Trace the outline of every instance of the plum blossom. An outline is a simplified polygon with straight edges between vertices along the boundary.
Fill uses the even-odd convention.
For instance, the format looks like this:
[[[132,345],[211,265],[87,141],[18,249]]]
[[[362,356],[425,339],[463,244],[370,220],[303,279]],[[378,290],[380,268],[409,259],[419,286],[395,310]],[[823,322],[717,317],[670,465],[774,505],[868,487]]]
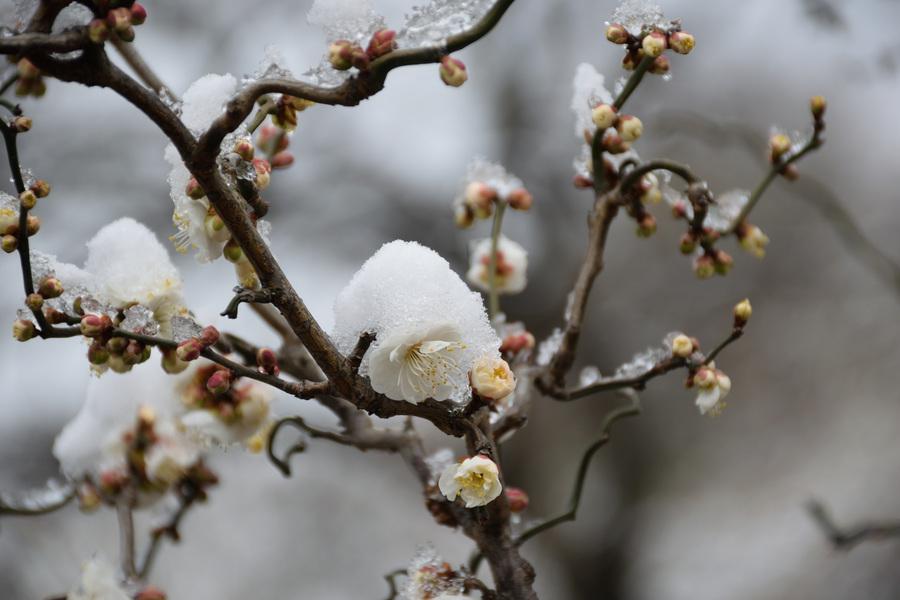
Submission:
[[[497,465],[484,455],[478,455],[446,467],[439,480],[439,488],[442,494],[452,501],[459,496],[463,499],[467,508],[483,506],[491,502],[499,496],[502,490],[502,486],[499,479],[499,471]]]
[[[505,398],[515,390],[516,379],[508,364],[505,360],[491,357],[483,357],[476,362],[472,370],[471,377],[472,387],[481,397],[492,400],[501,400]]]
[[[131,596],[123,589],[117,578],[114,568],[102,557],[94,557],[83,564],[81,576],[78,586],[65,597],[69,600],[130,600]]]
[[[702,414],[716,416],[721,413],[725,406],[724,399],[731,390],[731,380],[726,374],[716,368],[713,362],[700,368],[694,376],[693,383],[698,387],[698,393],[695,403]]]
[[[527,253],[521,245],[501,235],[498,240],[497,251],[495,282],[497,293],[506,294],[520,293],[526,287]],[[490,238],[474,242],[471,253],[470,267],[467,273],[467,280],[477,288],[485,291],[489,291],[489,271],[491,247]]]

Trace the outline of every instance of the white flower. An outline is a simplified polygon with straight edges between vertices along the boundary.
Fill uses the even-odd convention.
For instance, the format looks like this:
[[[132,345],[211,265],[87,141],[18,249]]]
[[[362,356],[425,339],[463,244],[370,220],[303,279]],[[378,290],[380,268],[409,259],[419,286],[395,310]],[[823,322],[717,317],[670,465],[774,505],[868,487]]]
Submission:
[[[459,332],[451,324],[441,324],[422,330],[409,330],[396,332],[383,340],[378,340],[369,357],[369,373],[373,389],[392,399],[418,403],[428,398],[439,400],[449,399],[454,393],[454,388],[460,378],[461,367],[458,360],[460,353],[465,347],[461,340]]]
[[[724,399],[731,390],[731,382],[729,377],[721,371],[715,368],[714,362],[699,369],[692,380],[699,390],[695,402],[701,414],[715,416],[721,413],[725,406]]]
[[[335,325],[333,337],[341,352],[350,353],[363,332],[376,335],[376,341],[363,359],[359,373],[377,380],[376,389],[392,390],[393,397],[417,402],[434,392],[436,399],[464,403],[472,399],[468,375],[477,358],[486,355],[499,357],[500,340],[488,321],[481,294],[472,291],[437,253],[416,243],[395,241],[384,246],[368,260],[339,295],[335,303]],[[414,353],[404,354],[417,346]],[[419,379],[408,379],[418,374]]]
[[[488,458],[482,455],[478,455],[466,459],[459,463],[451,465],[445,469],[439,480],[439,488],[443,495],[452,501],[459,495],[465,502],[466,508],[471,508],[488,504],[499,496],[502,490],[502,486],[499,479],[499,471],[496,464]]]
[[[516,386],[516,381],[515,377],[506,361],[501,358],[486,356],[476,361],[470,377],[473,388],[481,397],[492,400],[500,400],[512,393]]]
[[[497,291],[502,294],[514,294],[523,291],[526,285],[527,253],[521,245],[501,235],[498,240],[495,282]],[[488,238],[475,242],[471,252],[470,267],[467,273],[467,279],[476,287],[485,291],[489,291],[489,272],[491,240]]]
[[[100,301],[119,309],[138,304],[148,307],[154,314],[154,318],[166,329],[173,316],[185,312],[180,273],[172,263],[166,250],[147,227],[130,218],[122,218],[102,228],[88,243],[88,256],[84,268],[93,278],[93,285]]]
[[[173,421],[156,421],[154,425],[155,442],[147,451],[145,457],[146,472],[150,481],[167,486],[172,485],[185,475],[188,469],[196,463],[199,458],[198,448],[181,433]]]
[[[104,558],[95,557],[83,564],[81,577],[78,587],[73,590],[66,596],[67,600],[130,600],[131,596],[122,588],[111,565]]]

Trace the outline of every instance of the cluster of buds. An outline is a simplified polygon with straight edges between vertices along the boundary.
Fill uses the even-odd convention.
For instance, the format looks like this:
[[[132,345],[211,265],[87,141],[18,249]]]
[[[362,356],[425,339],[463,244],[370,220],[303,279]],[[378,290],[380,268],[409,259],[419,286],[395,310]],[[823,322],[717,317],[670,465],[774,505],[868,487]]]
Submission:
[[[523,187],[516,188],[501,196],[497,189],[485,182],[473,181],[468,184],[461,199],[455,206],[455,221],[458,227],[466,228],[472,225],[476,219],[488,219],[493,215],[495,204],[503,203],[513,209],[523,211],[529,210],[533,203],[533,197],[529,191]]]
[[[87,354],[88,359],[92,366],[99,368],[108,368],[117,373],[125,373],[130,371],[134,365],[147,361],[151,355],[151,347],[139,341],[127,338],[120,335],[115,335],[115,326],[113,320],[107,315],[86,314],[81,318],[80,325],[81,331],[84,336],[91,339]]]
[[[21,97],[29,96],[42,97],[46,92],[46,84],[40,71],[31,61],[26,58],[21,58],[17,63],[17,69],[18,77],[15,88],[15,95]]]
[[[20,221],[20,213],[12,208],[0,207],[0,247],[7,253],[14,252],[18,247],[18,240]],[[36,180],[31,186],[20,194],[19,199],[20,211],[26,213],[35,207],[38,199],[45,197],[50,194],[50,186],[45,180]],[[30,237],[36,234],[40,229],[40,221],[37,216],[28,214],[26,218],[26,233]]]
[[[453,87],[459,87],[465,83],[468,78],[466,66],[463,62],[448,55],[441,59],[439,70],[439,74],[442,81],[447,85]]]
[[[733,257],[727,252],[723,250],[709,247],[704,249],[703,253],[695,258],[693,264],[693,270],[696,276],[700,279],[708,279],[716,275],[727,275],[733,265]],[[683,242],[682,250],[688,245]]]
[[[275,103],[275,107],[272,113],[272,120],[275,125],[286,131],[293,131],[297,125],[297,113],[302,112],[314,105],[314,102],[309,100],[292,96],[286,94],[282,94]]]
[[[220,335],[219,331],[214,326],[210,325],[203,328],[199,335],[180,342],[174,352],[174,358],[185,366],[188,363],[198,359],[204,350],[214,345],[219,341]],[[181,367],[176,372],[184,371],[184,367]]]
[[[344,39],[335,41],[330,44],[328,53],[329,61],[333,68],[343,71],[355,68],[362,72],[368,71],[370,62],[397,49],[396,32],[390,29],[381,29],[374,33],[365,50],[359,44]]]
[[[602,135],[601,142],[604,150],[612,154],[624,153],[630,149],[630,144],[640,138],[643,132],[643,125],[640,119],[632,115],[619,115],[615,106],[603,103],[599,103],[593,107],[591,115],[592,120],[597,129],[598,135]],[[592,139],[586,139],[588,145],[592,143]]]
[[[133,2],[130,7],[122,6],[109,9],[104,18],[95,18],[88,24],[88,36],[93,43],[100,44],[108,40],[111,35],[115,35],[119,39],[126,42],[132,42],[136,36],[134,27],[142,25],[147,20],[147,10],[140,2]]]
[[[181,387],[181,400],[190,409],[199,409],[211,411],[226,424],[234,423],[245,417],[252,417],[243,413],[247,411],[254,413],[259,410],[257,399],[252,385],[236,385],[236,377],[232,371],[217,364],[210,363],[199,366],[188,381]]]
[[[288,149],[290,142],[288,134],[289,129],[281,126],[280,121],[276,120],[277,126],[265,125],[261,127],[257,137],[256,144],[260,152],[269,158],[259,159],[254,159],[254,166],[257,171],[258,180],[260,171],[270,174],[273,169],[281,169],[286,168],[293,164],[294,158],[292,154]],[[259,189],[266,187],[258,185]],[[296,117],[294,123],[296,124]]]
[[[647,71],[653,74],[663,75],[669,72],[670,66],[669,59],[664,55],[667,49],[683,55],[689,54],[695,46],[695,37],[689,33],[680,30],[680,26],[676,23],[666,30],[656,28],[649,30],[644,30],[638,35],[631,34],[625,26],[617,23],[607,25],[606,34],[607,41],[627,47],[622,64],[626,70],[633,70],[646,58],[653,59]]]

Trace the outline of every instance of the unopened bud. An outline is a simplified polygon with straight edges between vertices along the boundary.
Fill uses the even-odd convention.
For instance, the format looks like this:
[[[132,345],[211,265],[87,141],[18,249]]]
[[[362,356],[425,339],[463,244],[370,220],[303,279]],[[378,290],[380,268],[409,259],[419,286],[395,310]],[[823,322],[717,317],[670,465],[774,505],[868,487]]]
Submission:
[[[90,363],[98,366],[107,363],[110,357],[110,353],[106,346],[98,341],[94,341],[88,348],[87,357]]]
[[[158,588],[152,585],[144,588],[135,596],[135,600],[167,600],[167,596],[165,592]]]
[[[679,334],[673,339],[671,344],[673,355],[680,358],[688,358],[693,353],[694,349],[693,343],[689,337],[683,334]]]
[[[208,347],[215,345],[220,340],[220,334],[217,328],[211,325],[210,325],[203,328],[200,334],[199,339],[203,346]]]
[[[26,232],[29,237],[36,235],[40,230],[41,222],[37,216],[33,215],[28,215],[26,222]]]
[[[54,277],[45,277],[39,284],[38,292],[45,298],[48,299],[56,298],[62,295],[65,290],[60,280]]]
[[[714,264],[716,273],[722,275],[726,275],[730,270],[733,265],[733,257],[724,250],[717,250],[714,256]]]
[[[12,331],[14,339],[21,342],[25,342],[35,337],[36,333],[35,325],[31,320],[19,319],[14,321]]]
[[[626,142],[632,142],[638,139],[643,134],[643,125],[640,119],[634,116],[628,115],[623,115],[619,117],[616,127],[622,138]]]
[[[447,85],[453,87],[460,87],[468,78],[466,66],[463,62],[450,56],[444,56],[439,67],[439,72],[441,80]]]
[[[527,509],[529,502],[529,497],[522,489],[514,487],[507,487],[505,493],[509,506],[510,511],[514,513],[519,513]]]
[[[22,209],[27,210],[31,210],[36,204],[37,200],[37,196],[32,190],[26,190],[20,194],[19,198]]]
[[[209,392],[215,395],[219,395],[225,393],[230,389],[231,385],[232,376],[230,371],[222,369],[215,371],[207,380],[206,387]]]
[[[529,350],[534,348],[535,344],[535,338],[530,332],[526,332],[506,336],[502,341],[500,348],[500,353],[514,355],[524,350]]]
[[[533,196],[524,188],[516,188],[507,195],[506,200],[510,207],[516,210],[525,211],[529,210],[533,203]]]
[[[43,198],[49,195],[51,188],[50,184],[44,180],[37,180],[30,186],[30,190],[39,198]]]
[[[132,18],[131,11],[127,8],[121,7],[110,10],[107,14],[107,20],[110,27],[118,33],[124,32],[132,26]]]
[[[338,40],[331,43],[329,47],[329,61],[332,67],[341,71],[350,69],[353,66],[352,59],[353,48],[354,44],[348,40]]]
[[[26,296],[25,303],[26,307],[33,311],[37,311],[40,310],[44,303],[44,299],[42,295],[38,293],[32,293]]]
[[[203,347],[200,341],[195,338],[189,338],[179,344],[176,350],[176,357],[183,362],[190,362],[199,358]]]
[[[774,162],[790,150],[792,144],[789,135],[779,133],[772,136],[769,143],[771,160]]]
[[[0,239],[0,247],[4,252],[8,253],[12,253],[17,249],[18,241],[16,236],[7,234],[2,236],[2,239]]]
[[[108,39],[110,31],[108,23],[105,19],[93,19],[88,26],[88,34],[90,41],[96,44],[100,44],[104,42]]]
[[[135,365],[146,360],[144,354],[145,346],[136,340],[130,340],[121,356],[124,362],[129,365]]]
[[[183,372],[189,366],[188,362],[180,360],[177,355],[176,350],[170,349],[162,349],[161,365],[163,370],[168,374],[177,374]]]
[[[261,372],[277,376],[280,372],[276,353],[271,348],[260,348],[257,352],[256,358],[258,367]]]
[[[800,174],[799,169],[796,164],[792,163],[785,166],[778,172],[789,181],[795,181],[799,178]]]
[[[714,369],[705,366],[700,368],[694,376],[693,383],[698,387],[706,389],[713,387],[717,384],[717,377]]]
[[[271,177],[270,175],[271,171],[271,166],[267,159],[253,159],[253,164],[256,174],[256,186],[258,190],[265,190],[270,185]]]
[[[30,61],[26,58],[21,58],[17,64],[17,70],[21,79],[26,80],[32,80],[38,78],[41,74],[39,69]]]
[[[294,160],[293,154],[287,151],[282,151],[273,156],[270,162],[272,169],[279,169],[286,168],[293,164]]]
[[[145,7],[138,2],[134,2],[131,7],[131,23],[137,26],[141,25],[146,21],[147,15],[147,11]]]
[[[668,46],[674,51],[679,54],[685,55],[690,53],[693,49],[695,45],[695,37],[687,32],[679,31],[671,34],[668,38]]]
[[[389,29],[381,29],[374,33],[367,48],[366,52],[370,59],[374,59],[389,53],[397,47],[396,36],[396,32]]]
[[[98,491],[95,486],[89,483],[83,483],[78,487],[77,494],[79,509],[84,512],[91,512],[100,507],[102,499]]]
[[[615,44],[623,44],[627,43],[629,36],[628,32],[624,26],[620,24],[615,23],[607,26],[605,34],[607,40]]]
[[[223,250],[223,256],[230,262],[235,263],[241,260],[243,256],[243,252],[239,245],[231,238],[226,244]]]
[[[134,366],[125,361],[122,355],[110,355],[109,359],[106,364],[110,370],[116,373],[122,374],[130,372]]]
[[[21,115],[14,118],[12,124],[17,132],[22,133],[29,131],[32,127],[33,123],[31,118],[27,116]]]
[[[616,131],[609,130],[603,135],[602,144],[604,149],[612,154],[618,154],[626,152],[630,146]]]
[[[646,35],[642,41],[641,46],[646,56],[654,58],[658,57],[663,54],[667,47],[666,35],[659,31],[653,31]]]
[[[743,327],[749,320],[752,314],[752,308],[749,299],[744,299],[734,306],[733,312],[734,318],[734,325],[737,329]]]
[[[813,116],[816,120],[821,119],[824,115],[827,105],[826,100],[822,95],[818,95],[811,98],[810,103],[810,109]]]
[[[465,202],[473,208],[477,218],[487,218],[492,214],[494,201],[497,199],[497,193],[494,188],[482,182],[472,182],[467,185],[464,195]]]
[[[254,146],[251,140],[246,138],[242,138],[237,140],[234,146],[233,151],[246,161],[252,161],[254,156]]]
[[[640,237],[649,237],[655,233],[657,229],[657,223],[655,217],[649,213],[645,213],[638,223],[637,234]]]
[[[98,337],[104,334],[112,328],[112,323],[110,318],[106,315],[87,314],[80,320],[80,327],[82,334],[86,337]]]
[[[651,74],[659,75],[663,75],[667,74],[670,70],[670,64],[669,59],[665,56],[657,56],[654,60],[649,69],[648,69]]]
[[[205,193],[197,180],[193,177],[191,177],[186,185],[185,192],[187,196],[195,200],[198,200],[205,197]]]
[[[615,107],[604,103],[600,103],[593,108],[591,115],[594,124],[599,130],[604,130],[614,125],[617,119],[617,113]]]
[[[224,222],[218,214],[210,214],[205,219],[204,224],[206,235],[211,239],[217,242],[225,242],[230,239],[231,235]]]
[[[43,311],[46,319],[49,323],[53,325],[65,323],[68,321],[67,316],[65,313],[52,307],[45,306]]]
[[[679,249],[681,253],[687,255],[693,253],[696,248],[697,244],[697,240],[695,235],[691,232],[687,232],[681,237]]]
[[[696,276],[701,279],[706,279],[712,277],[715,273],[715,265],[711,256],[704,255],[697,258],[694,262],[693,268]]]
[[[123,354],[126,349],[128,345],[129,341],[128,339],[120,336],[116,336],[111,338],[107,341],[106,346],[107,350],[112,354],[119,355]]]
[[[467,203],[459,203],[454,206],[454,221],[457,227],[462,229],[470,227],[473,223],[475,218],[474,210]]]

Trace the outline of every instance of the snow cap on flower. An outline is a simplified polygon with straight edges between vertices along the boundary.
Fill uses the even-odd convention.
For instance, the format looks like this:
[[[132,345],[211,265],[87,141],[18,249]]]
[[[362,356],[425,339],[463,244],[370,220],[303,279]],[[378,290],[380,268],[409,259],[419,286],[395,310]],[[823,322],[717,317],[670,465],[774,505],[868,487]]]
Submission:
[[[375,333],[376,340],[362,361],[360,372],[370,377],[373,387],[394,399],[418,402],[427,398],[465,402],[470,398],[469,373],[476,359],[484,355],[498,357],[500,341],[488,320],[480,294],[470,290],[444,259],[432,250],[416,243],[397,240],[384,245],[362,267],[338,296],[335,305],[334,339],[342,353],[350,353],[362,333]]]
[[[484,455],[477,455],[465,459],[459,463],[452,464],[443,471],[439,480],[439,486],[441,493],[451,501],[455,500],[458,496],[462,498],[467,508],[471,508],[486,505],[498,497],[503,489],[499,479],[499,471],[495,463]]]
[[[497,291],[502,294],[515,294],[523,291],[527,283],[526,273],[527,269],[527,253],[521,245],[501,235],[498,240],[495,281]],[[470,261],[470,267],[467,273],[467,280],[477,288],[485,291],[489,291],[489,275],[491,240],[487,238],[473,242]]]
[[[121,587],[115,570],[104,558],[96,556],[83,564],[80,581],[77,586],[66,596],[67,600],[131,600],[131,596]]]

